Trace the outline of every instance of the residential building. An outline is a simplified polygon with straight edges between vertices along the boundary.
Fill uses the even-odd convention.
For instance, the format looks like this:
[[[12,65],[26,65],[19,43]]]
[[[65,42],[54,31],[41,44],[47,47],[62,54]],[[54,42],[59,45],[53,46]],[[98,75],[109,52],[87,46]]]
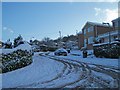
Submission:
[[[103,34],[100,34],[98,35],[99,43],[108,43],[109,42],[110,43],[114,41],[119,39],[120,41],[120,17],[114,20],[112,20],[113,30],[111,31],[109,31]]]
[[[83,38],[83,44],[81,43],[79,47],[82,45],[88,49],[91,50],[89,49],[93,49],[93,44],[95,43],[99,43],[99,41],[98,36],[104,34],[104,33],[108,33],[110,31],[114,31],[113,27],[111,26],[99,23],[91,22],[87,22],[82,29],[82,35],[77,35],[81,37],[77,37],[80,38],[78,42],[79,44],[82,40],[81,39]],[[105,40],[103,39],[101,39],[100,42],[105,42]]]
[[[112,20],[114,30],[117,32],[117,37],[120,41],[120,17],[119,17],[116,19]]]

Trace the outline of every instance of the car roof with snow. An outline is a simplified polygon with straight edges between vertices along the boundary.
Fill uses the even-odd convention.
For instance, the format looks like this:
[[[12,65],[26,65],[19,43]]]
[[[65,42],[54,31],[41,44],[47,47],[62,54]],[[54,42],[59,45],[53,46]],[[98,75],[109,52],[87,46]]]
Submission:
[[[63,48],[59,48],[61,49],[58,49],[54,52],[68,52]]]

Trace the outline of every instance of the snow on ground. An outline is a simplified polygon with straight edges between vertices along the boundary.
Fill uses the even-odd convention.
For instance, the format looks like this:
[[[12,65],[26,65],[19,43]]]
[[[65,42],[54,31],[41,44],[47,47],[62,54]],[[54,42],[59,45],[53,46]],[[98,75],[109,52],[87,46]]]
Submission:
[[[42,52],[38,52],[34,54],[33,59],[33,63],[30,65],[20,69],[10,72],[2,74],[0,74],[0,78],[2,75],[2,86],[3,88],[22,87],[26,87],[33,88],[31,87],[38,88],[48,88],[63,87],[65,84],[67,88],[68,87],[74,87],[84,83],[89,83],[87,80],[87,78],[81,78],[81,80],[79,82],[75,83],[72,82],[77,82],[75,81],[79,80],[81,73],[82,75],[81,68],[74,65],[74,63],[78,63],[77,62],[71,63],[73,64],[62,62],[64,63],[59,62],[43,56],[39,56],[39,54],[43,54],[47,56],[49,54],[50,56],[54,56],[60,58],[64,58],[69,59],[74,61],[74,60],[87,63],[102,65],[116,67],[118,67],[118,61],[119,60],[115,59],[97,58],[92,55],[88,56],[88,58],[83,58],[82,56],[82,52],[81,52],[78,50],[73,50],[75,51],[71,51],[71,53],[66,56],[55,56],[53,52],[45,52],[47,53]],[[114,80],[112,78],[107,75],[103,74],[104,73],[96,72],[92,71],[92,74],[90,75],[96,75],[94,76],[100,77],[104,79],[109,81],[109,80],[113,81]],[[93,65],[88,65],[91,67],[96,67]],[[89,54],[92,54],[92,51],[89,51]],[[88,73],[88,76],[89,76],[89,71],[85,71]],[[93,88],[95,84],[96,83],[93,83]],[[113,82],[110,84],[112,85]],[[87,75],[87,74],[83,73],[86,75]],[[72,85],[70,84],[73,83]],[[65,67],[66,65],[66,69]]]
[[[68,59],[74,60],[87,63],[94,64],[102,65],[107,66],[118,68],[118,59],[102,58],[97,58],[93,55],[88,56],[87,58],[83,58],[82,53],[80,50],[72,50],[70,54],[67,55],[69,56],[55,56],[56,57]],[[90,50],[89,49],[88,54],[93,54],[93,52],[94,51]],[[52,51],[49,55],[54,56],[54,54]]]
[[[49,60],[47,57],[47,59],[43,57],[41,57],[37,54],[36,53],[33,57],[33,63],[30,65],[20,69],[10,72],[2,74],[0,74],[0,78],[2,75],[2,87],[5,88],[10,88],[19,86],[26,85],[36,82],[40,82],[38,81],[42,82],[48,80],[49,80],[58,74],[59,71],[60,73],[63,67],[63,64],[55,61],[53,60]]]

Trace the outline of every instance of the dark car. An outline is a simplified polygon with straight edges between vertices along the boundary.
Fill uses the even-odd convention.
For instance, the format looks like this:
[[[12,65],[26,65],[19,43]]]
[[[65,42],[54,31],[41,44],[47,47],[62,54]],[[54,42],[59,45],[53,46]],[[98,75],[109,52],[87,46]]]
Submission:
[[[65,49],[61,48],[62,49],[58,49],[53,53],[58,56],[62,55],[63,56],[67,56],[67,52],[68,53]]]

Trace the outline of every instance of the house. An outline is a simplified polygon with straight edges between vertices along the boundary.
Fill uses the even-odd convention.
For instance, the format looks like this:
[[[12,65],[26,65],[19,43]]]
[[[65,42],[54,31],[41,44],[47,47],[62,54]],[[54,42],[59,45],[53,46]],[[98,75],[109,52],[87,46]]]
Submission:
[[[120,41],[120,17],[114,20],[112,20],[113,30],[111,31],[109,31],[103,34],[99,34],[97,38],[99,39],[99,43],[108,43],[109,42],[110,43],[114,41],[119,39]]]
[[[119,17],[116,19],[112,20],[114,31],[117,32],[117,37],[120,41],[120,17]]]
[[[88,22],[87,22],[82,29],[82,34],[78,35],[78,38],[79,42],[78,40],[79,45],[78,43],[79,47],[83,46],[88,49],[88,50],[93,49],[93,44],[95,43],[99,43],[99,41],[98,36],[104,34],[104,33],[108,33],[110,31],[114,31],[113,27],[102,23]],[[104,42],[104,38],[103,40],[102,38],[100,42]],[[83,37],[83,41],[82,39]]]

